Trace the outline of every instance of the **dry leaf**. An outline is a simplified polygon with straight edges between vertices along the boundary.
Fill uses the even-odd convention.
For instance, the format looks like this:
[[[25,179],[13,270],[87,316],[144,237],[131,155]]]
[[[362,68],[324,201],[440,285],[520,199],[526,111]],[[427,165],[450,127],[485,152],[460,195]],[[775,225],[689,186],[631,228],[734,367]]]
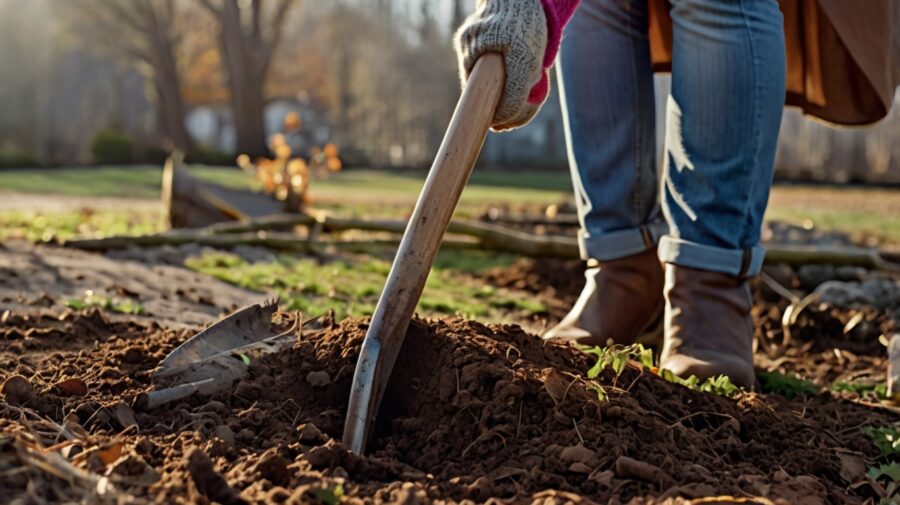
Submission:
[[[133,409],[124,403],[118,402],[108,407],[108,409],[112,415],[123,429],[126,429],[132,426],[139,427]]]
[[[841,469],[839,473],[842,479],[843,479],[849,484],[851,484],[865,479],[866,465],[864,459],[857,455],[845,453],[838,453],[841,463]]]
[[[543,384],[544,388],[558,407],[566,392],[572,379],[553,369],[548,369],[544,371]]]
[[[56,383],[53,387],[60,392],[72,396],[85,396],[88,392],[88,388],[86,384],[83,380],[76,378],[72,378]]]
[[[120,441],[116,441],[93,449],[87,452],[86,458],[88,459],[89,468],[91,468],[98,463],[104,469],[120,458],[124,449],[124,443]]]

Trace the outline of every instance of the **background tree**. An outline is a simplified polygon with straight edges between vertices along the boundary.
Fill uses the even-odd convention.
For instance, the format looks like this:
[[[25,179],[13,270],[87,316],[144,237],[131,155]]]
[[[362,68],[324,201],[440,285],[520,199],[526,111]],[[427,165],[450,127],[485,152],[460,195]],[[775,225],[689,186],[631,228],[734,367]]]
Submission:
[[[236,134],[236,148],[238,152],[252,156],[267,155],[264,114],[265,100],[265,84],[273,59],[274,54],[282,38],[284,28],[291,10],[298,4],[298,0],[279,0],[274,6],[263,0],[197,0],[216,20],[222,60],[224,64],[233,112]]]
[[[182,95],[178,61],[176,56],[181,37],[177,32],[179,9],[176,0],[81,0],[62,4],[71,14],[70,19],[75,22],[73,33],[87,45],[104,50],[118,52],[120,56],[133,60],[145,73],[152,84],[156,96],[159,132],[171,145],[185,151],[192,151],[193,144],[185,126],[186,107]],[[104,39],[104,43],[98,44],[97,37]]]

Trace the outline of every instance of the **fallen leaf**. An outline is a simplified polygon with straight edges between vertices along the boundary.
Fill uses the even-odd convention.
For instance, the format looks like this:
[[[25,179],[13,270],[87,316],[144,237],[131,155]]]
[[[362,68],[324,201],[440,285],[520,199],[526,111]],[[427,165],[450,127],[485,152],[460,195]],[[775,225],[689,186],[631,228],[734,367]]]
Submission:
[[[132,426],[137,427],[138,426],[133,409],[124,403],[118,402],[108,407],[108,409],[112,415],[124,430]]]
[[[60,392],[70,396],[85,396],[88,392],[88,388],[86,384],[83,380],[76,378],[72,378],[55,383],[53,387]]]
[[[543,386],[551,398],[558,407],[563,398],[571,380],[571,379],[554,369],[544,369]]]
[[[100,466],[104,469],[120,458],[123,452],[124,446],[123,442],[117,441],[94,448],[87,452],[85,457],[88,461],[88,467],[98,470],[95,465]]]
[[[841,462],[841,467],[839,474],[843,480],[849,484],[851,484],[865,478],[866,464],[864,459],[854,454],[842,453],[838,453],[838,456]]]

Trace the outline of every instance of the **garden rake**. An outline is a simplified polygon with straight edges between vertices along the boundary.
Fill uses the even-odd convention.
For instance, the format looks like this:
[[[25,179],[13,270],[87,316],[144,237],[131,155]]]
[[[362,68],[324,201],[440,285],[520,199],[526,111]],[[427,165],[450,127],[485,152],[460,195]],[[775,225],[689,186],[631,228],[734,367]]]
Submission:
[[[503,57],[496,53],[488,53],[478,59],[466,84],[407,226],[363,343],[353,379],[343,436],[343,444],[358,455],[363,452],[389,378],[444,234],[481,149],[504,86],[505,74]]]

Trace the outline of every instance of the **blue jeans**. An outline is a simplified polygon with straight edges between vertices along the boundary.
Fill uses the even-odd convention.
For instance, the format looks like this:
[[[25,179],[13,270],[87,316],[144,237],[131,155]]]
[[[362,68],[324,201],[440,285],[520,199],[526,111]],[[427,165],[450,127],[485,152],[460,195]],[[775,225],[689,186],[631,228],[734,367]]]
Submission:
[[[666,108],[665,156],[662,185],[658,182],[656,154],[653,79],[647,30],[648,17],[646,0],[582,0],[564,35],[557,66],[568,152],[581,225],[580,242],[583,257],[604,261],[636,254],[658,246],[661,261],[739,276],[755,275],[760,270],[765,250],[759,245],[761,226],[771,184],[776,143],[785,95],[785,54],[782,16],[776,0],[670,0],[673,25],[672,85]]]

